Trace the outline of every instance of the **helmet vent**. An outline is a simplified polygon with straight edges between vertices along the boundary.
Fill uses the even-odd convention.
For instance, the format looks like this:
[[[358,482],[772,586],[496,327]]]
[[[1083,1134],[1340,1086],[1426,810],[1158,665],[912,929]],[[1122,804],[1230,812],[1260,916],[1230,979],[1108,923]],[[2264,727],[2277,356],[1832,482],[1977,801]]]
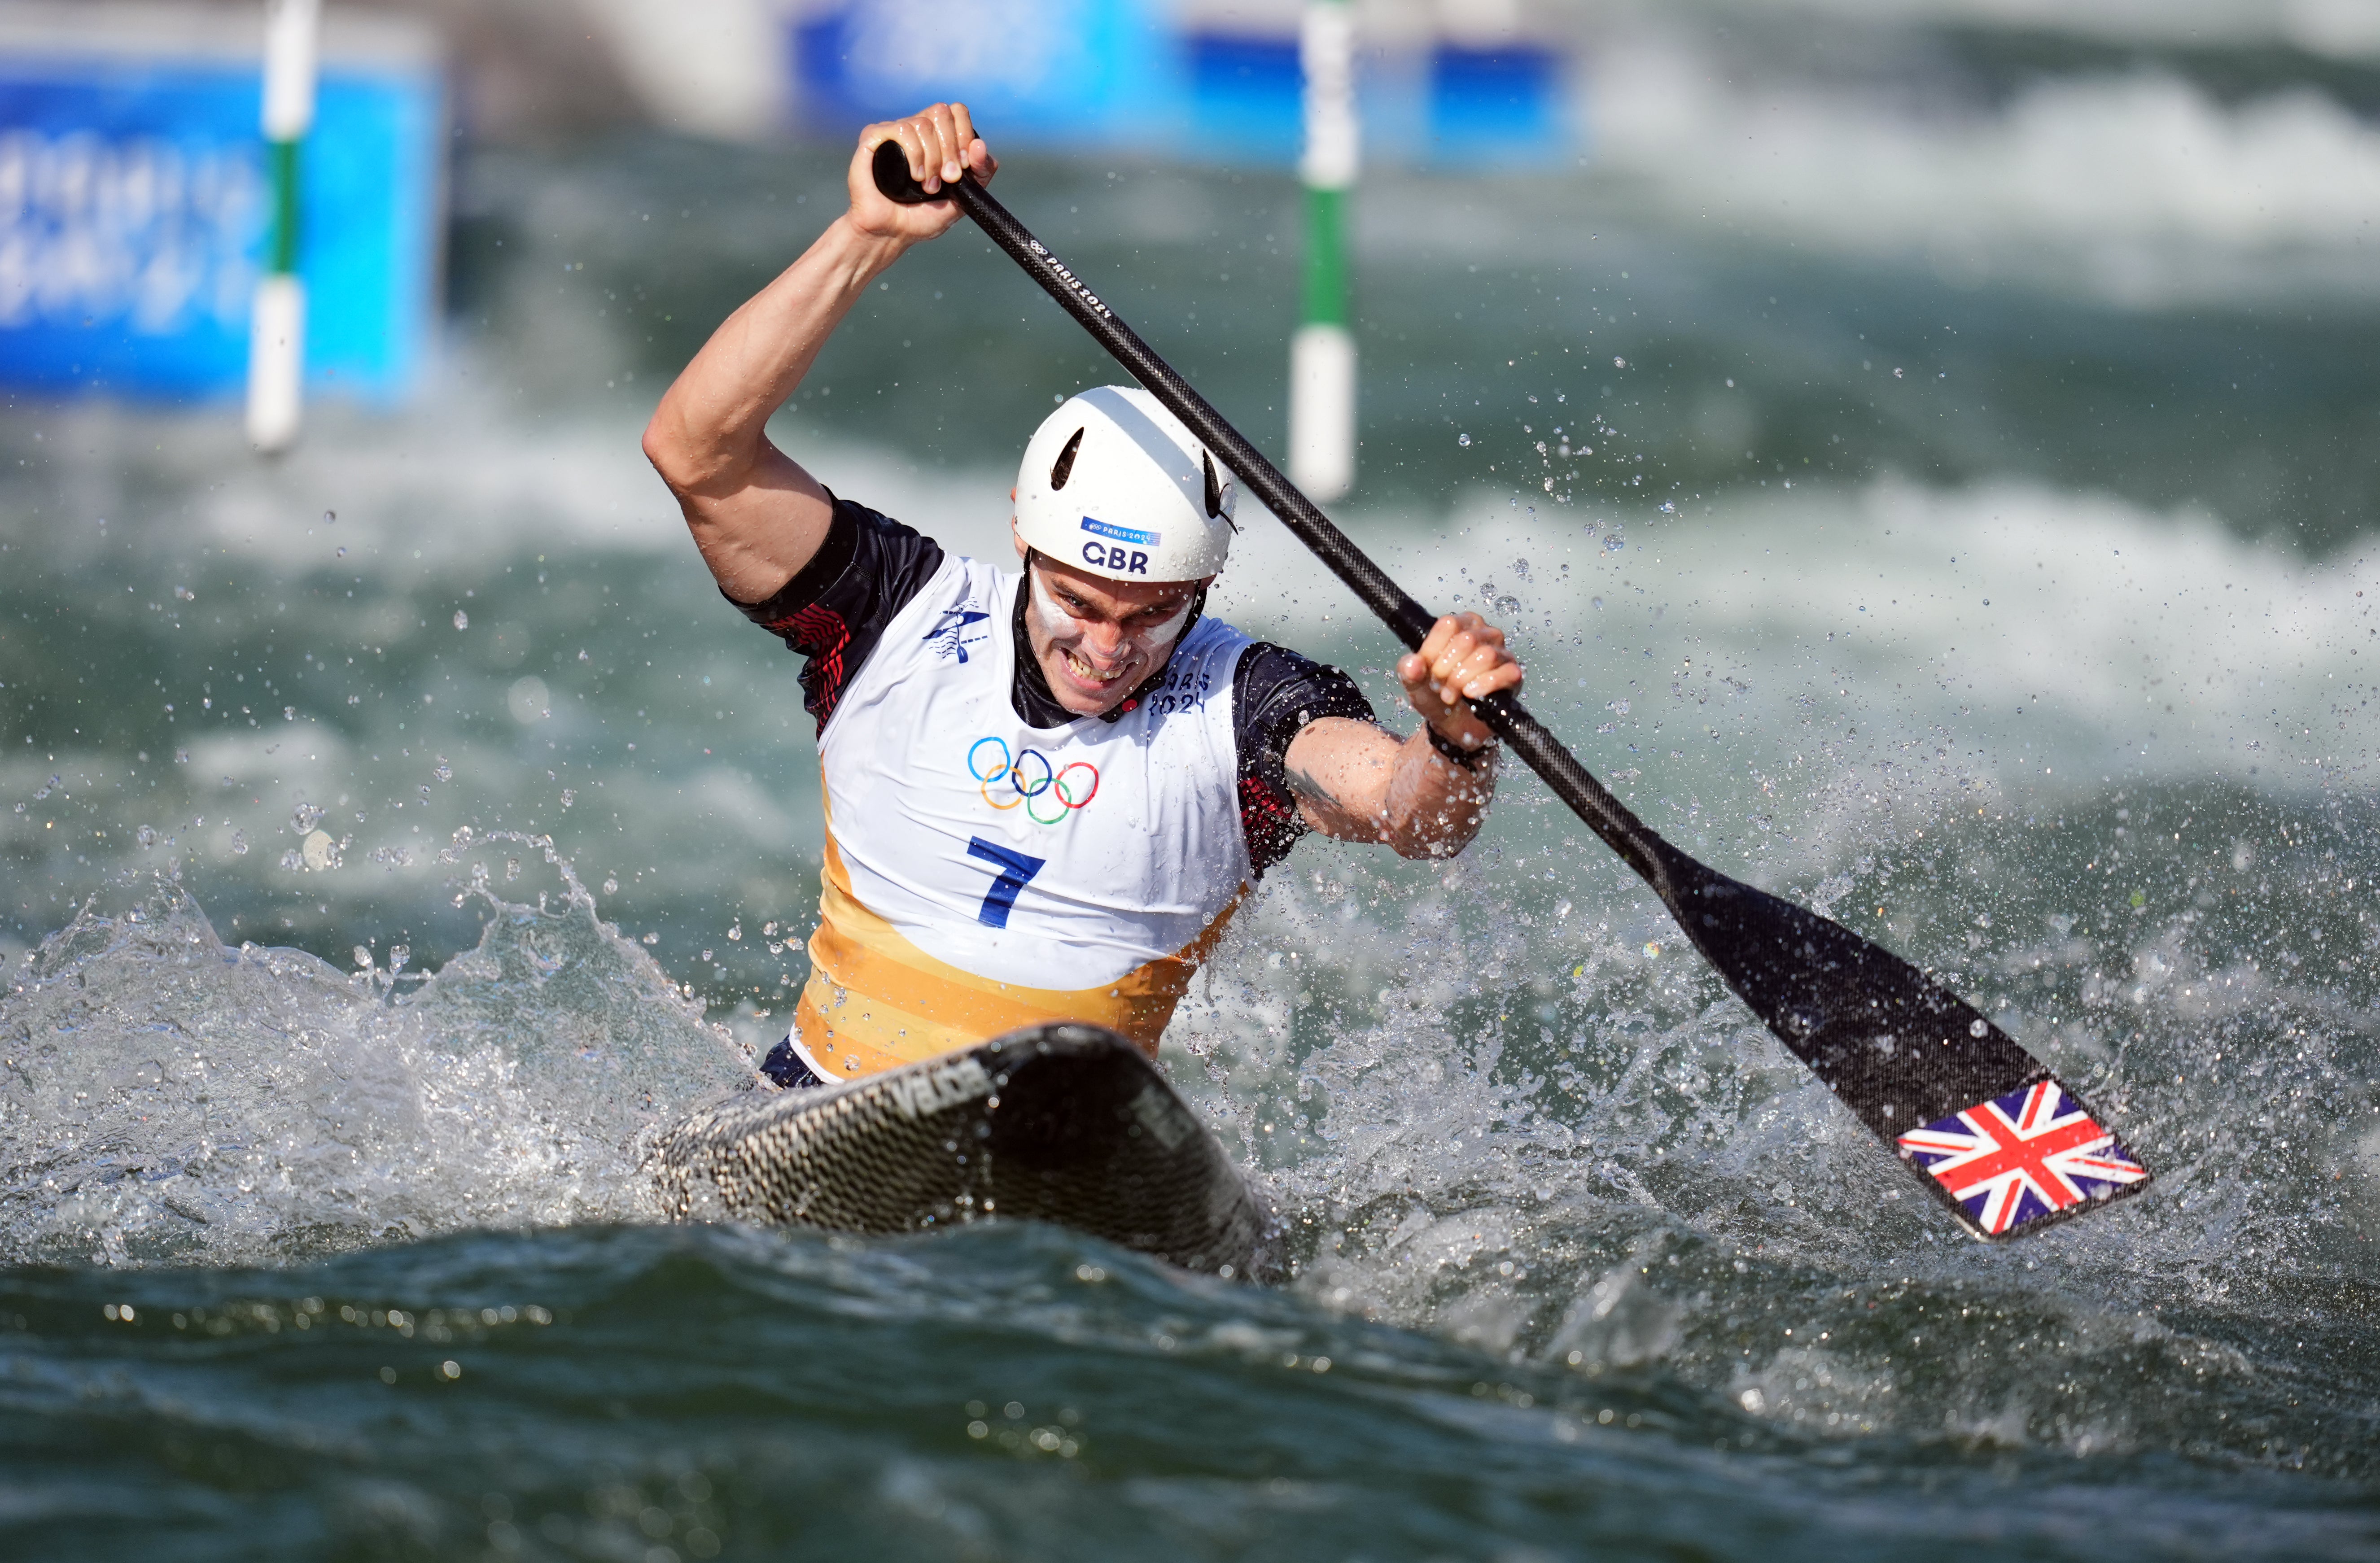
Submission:
[[[1211,519],[1224,515],[1221,486],[1209,454],[1201,449],[1201,456],[1204,482],[1204,505],[1207,515]]]
[[[1072,469],[1084,439],[1086,429],[1078,428],[1062,449],[1050,470],[1050,487],[1053,491],[1062,490],[1070,478]],[[1209,477],[1210,491],[1212,480]]]

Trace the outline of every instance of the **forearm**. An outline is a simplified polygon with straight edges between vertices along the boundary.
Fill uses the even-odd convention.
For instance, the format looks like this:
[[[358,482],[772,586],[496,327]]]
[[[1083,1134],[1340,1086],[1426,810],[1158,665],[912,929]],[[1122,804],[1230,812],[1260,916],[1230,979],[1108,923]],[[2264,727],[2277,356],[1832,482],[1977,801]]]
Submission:
[[[1431,745],[1426,726],[1404,740],[1398,749],[1378,822],[1378,840],[1406,858],[1443,858],[1460,854],[1478,833],[1493,796],[1497,760],[1492,750],[1478,759],[1476,770],[1447,759]]]
[[[1430,744],[1427,728],[1402,739],[1370,722],[1325,717],[1307,725],[1289,746],[1284,757],[1285,775],[1307,824],[1334,838],[1380,842],[1411,858],[1446,857],[1460,853],[1477,832],[1493,794],[1495,757],[1481,758],[1476,770],[1449,760]]]
[[[847,214],[837,219],[795,263],[725,321],[662,397],[646,434],[646,452],[671,488],[684,497],[724,498],[746,486],[767,455],[766,421],[795,391],[831,334],[869,284],[896,260],[911,240],[862,234]]]

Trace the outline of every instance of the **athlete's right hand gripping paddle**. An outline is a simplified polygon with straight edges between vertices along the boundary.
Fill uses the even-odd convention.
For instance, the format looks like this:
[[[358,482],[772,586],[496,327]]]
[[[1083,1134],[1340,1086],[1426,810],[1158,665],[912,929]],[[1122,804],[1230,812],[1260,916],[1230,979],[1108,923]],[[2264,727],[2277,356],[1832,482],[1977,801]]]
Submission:
[[[2080,1097],[1983,1014],[1900,958],[1823,916],[1725,876],[1686,854],[1642,823],[1509,693],[1474,702],[1479,715],[1659,896],[1690,939],[1748,1005],[1977,1237],[1998,1240],[2030,1232],[2143,1189],[2151,1174]],[[911,176],[902,146],[887,140],[874,153],[874,181],[890,199],[910,204],[951,199],[1191,430],[1405,643],[1417,649],[1436,619],[1404,592],[970,175],[931,196]]]

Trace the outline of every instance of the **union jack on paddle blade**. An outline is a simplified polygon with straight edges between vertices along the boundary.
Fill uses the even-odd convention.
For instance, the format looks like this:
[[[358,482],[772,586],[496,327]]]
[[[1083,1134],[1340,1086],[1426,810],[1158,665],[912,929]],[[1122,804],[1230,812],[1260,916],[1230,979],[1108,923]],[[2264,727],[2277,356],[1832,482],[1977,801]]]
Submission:
[[[2044,1080],[1900,1135],[1899,1153],[1926,1169],[1961,1209],[1979,1234],[1993,1238],[2006,1237],[2131,1191],[2149,1181],[2149,1172],[2055,1080]]]

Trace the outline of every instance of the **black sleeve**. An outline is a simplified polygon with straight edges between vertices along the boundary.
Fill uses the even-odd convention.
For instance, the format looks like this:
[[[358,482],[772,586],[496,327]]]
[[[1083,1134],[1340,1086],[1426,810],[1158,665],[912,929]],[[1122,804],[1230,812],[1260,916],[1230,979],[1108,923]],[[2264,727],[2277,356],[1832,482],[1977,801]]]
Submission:
[[[809,563],[776,594],[760,604],[735,603],[741,612],[808,660],[799,676],[805,691],[804,704],[822,731],[848,681],[877,645],[887,624],[918,593],[942,563],[943,552],[936,542],[873,510],[837,498],[826,539]]]
[[[1279,646],[1258,642],[1244,650],[1233,673],[1233,715],[1241,817],[1254,873],[1258,878],[1282,859],[1306,829],[1287,778],[1284,753],[1309,722],[1328,716],[1376,721],[1374,709],[1350,675]]]

